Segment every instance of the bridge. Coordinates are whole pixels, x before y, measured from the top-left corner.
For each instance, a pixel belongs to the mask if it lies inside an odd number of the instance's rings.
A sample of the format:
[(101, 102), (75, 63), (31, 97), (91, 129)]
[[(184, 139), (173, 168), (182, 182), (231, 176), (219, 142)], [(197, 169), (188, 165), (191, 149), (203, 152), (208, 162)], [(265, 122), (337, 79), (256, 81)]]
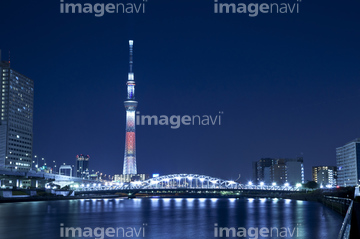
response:
[(40, 185), (44, 185), (50, 182), (54, 183), (62, 187), (76, 183), (84, 184), (93, 183), (98, 183), (98, 181), (68, 176), (57, 174), (47, 173), (43, 172), (29, 171), (21, 171), (13, 170), (5, 168), (0, 168), (0, 188), (2, 185), (4, 180), (8, 180), (12, 181), (11, 186), (18, 187), (22, 187), (24, 181), (30, 181), (30, 186), (36, 188)]
[(216, 194), (233, 193), (231, 194), (242, 193), (240, 194), (249, 193), (267, 196), (274, 194), (279, 195), (285, 193), (289, 193), (300, 192), (300, 185), (291, 186), (289, 184), (279, 185), (274, 184), (268, 185), (263, 184), (255, 185), (251, 183), (243, 184), (230, 180), (226, 180), (209, 176), (196, 174), (172, 174), (153, 178), (143, 181), (138, 181), (126, 183), (108, 183), (102, 184), (98, 183), (88, 184), (77, 184), (71, 185), (77, 195), (94, 194), (109, 194), (124, 193), (130, 196), (137, 194), (153, 195), (176, 194), (207, 194), (211, 195)]

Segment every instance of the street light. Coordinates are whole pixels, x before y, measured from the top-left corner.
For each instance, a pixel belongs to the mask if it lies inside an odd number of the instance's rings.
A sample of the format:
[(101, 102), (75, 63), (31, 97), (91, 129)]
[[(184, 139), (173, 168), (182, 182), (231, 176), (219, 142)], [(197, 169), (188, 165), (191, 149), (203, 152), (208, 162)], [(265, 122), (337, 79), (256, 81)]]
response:
[(180, 187), (180, 185), (181, 177), (176, 177), (175, 177), (177, 181), (178, 179), (178, 187)]
[(198, 179), (200, 180), (202, 184), (202, 189), (203, 187), (203, 183), (205, 179), (203, 178)]
[[(38, 159), (37, 155), (34, 155), (34, 157), (36, 160), (36, 165), (35, 166), (37, 172), (38, 164)], [(35, 163), (35, 162), (34, 161), (34, 163)]]
[(52, 173), (56, 173), (56, 162), (57, 161), (53, 160), (54, 168), (54, 172)]
[(190, 183), (190, 189), (192, 186), (192, 181), (193, 177), (189, 176), (187, 178), (189, 179)]
[(46, 159), (42, 158), (43, 164), (44, 167), (46, 165), (45, 160)]
[(212, 180), (211, 183), (212, 183), (214, 188), (215, 188), (215, 184), (217, 183), (217, 180)]
[[(168, 178), (166, 178), (165, 181), (165, 187), (170, 187), (169, 183), (170, 179)], [(166, 184), (167, 184), (167, 185), (166, 186)]]

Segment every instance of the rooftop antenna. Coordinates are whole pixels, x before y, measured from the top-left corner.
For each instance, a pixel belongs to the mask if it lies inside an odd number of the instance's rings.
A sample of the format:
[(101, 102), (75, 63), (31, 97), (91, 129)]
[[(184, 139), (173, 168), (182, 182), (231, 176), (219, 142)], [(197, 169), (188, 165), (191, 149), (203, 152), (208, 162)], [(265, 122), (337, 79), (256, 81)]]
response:
[(8, 61), (10, 67), (11, 54), (9, 49), (9, 55), (8, 56), (9, 58)]

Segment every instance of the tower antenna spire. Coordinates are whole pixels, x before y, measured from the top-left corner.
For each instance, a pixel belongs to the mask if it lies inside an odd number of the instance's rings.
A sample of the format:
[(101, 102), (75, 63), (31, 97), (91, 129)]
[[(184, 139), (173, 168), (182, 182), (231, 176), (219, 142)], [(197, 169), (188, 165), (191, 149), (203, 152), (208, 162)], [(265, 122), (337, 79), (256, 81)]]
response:
[(129, 40), (129, 73), (132, 73), (133, 71), (133, 40)]

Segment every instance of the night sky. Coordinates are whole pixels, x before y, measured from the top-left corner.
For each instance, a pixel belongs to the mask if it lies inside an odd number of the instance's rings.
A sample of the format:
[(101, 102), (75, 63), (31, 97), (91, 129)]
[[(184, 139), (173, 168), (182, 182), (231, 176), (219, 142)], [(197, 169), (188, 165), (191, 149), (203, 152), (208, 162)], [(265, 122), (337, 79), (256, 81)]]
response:
[[(96, 17), (92, 14), (60, 14), (60, 0), (0, 0), (0, 47), (4, 61), (11, 50), (11, 67), (35, 81), (34, 141), (34, 153), (48, 162), (53, 161), (75, 165), (76, 154), (90, 154), (90, 168), (112, 175), (122, 173), (125, 141), (125, 110), (123, 102), (126, 98), (126, 84), (128, 69), (128, 39), (134, 39), (134, 67), (138, 108), (142, 115), (218, 115), (220, 110), (224, 112), (221, 126), (182, 126), (178, 129), (172, 129), (168, 126), (137, 126), (137, 165), (139, 173), (197, 173), (235, 180), (240, 172), (242, 183), (252, 179), (252, 162), (264, 157), (304, 157), (305, 179), (311, 180), (311, 167), (317, 165), (336, 165), (336, 148), (360, 136), (360, 24), (360, 1), (301, 1), (299, 14), (261, 14), (255, 18), (244, 14), (214, 14), (212, 0), (147, 0), (145, 14), (106, 14), (102, 17)], [(113, 2), (119, 1), (73, 0), (80, 3)], [(294, 0), (273, 0), (278, 3), (294, 3)], [(237, 3), (250, 1), (228, 0)]]

